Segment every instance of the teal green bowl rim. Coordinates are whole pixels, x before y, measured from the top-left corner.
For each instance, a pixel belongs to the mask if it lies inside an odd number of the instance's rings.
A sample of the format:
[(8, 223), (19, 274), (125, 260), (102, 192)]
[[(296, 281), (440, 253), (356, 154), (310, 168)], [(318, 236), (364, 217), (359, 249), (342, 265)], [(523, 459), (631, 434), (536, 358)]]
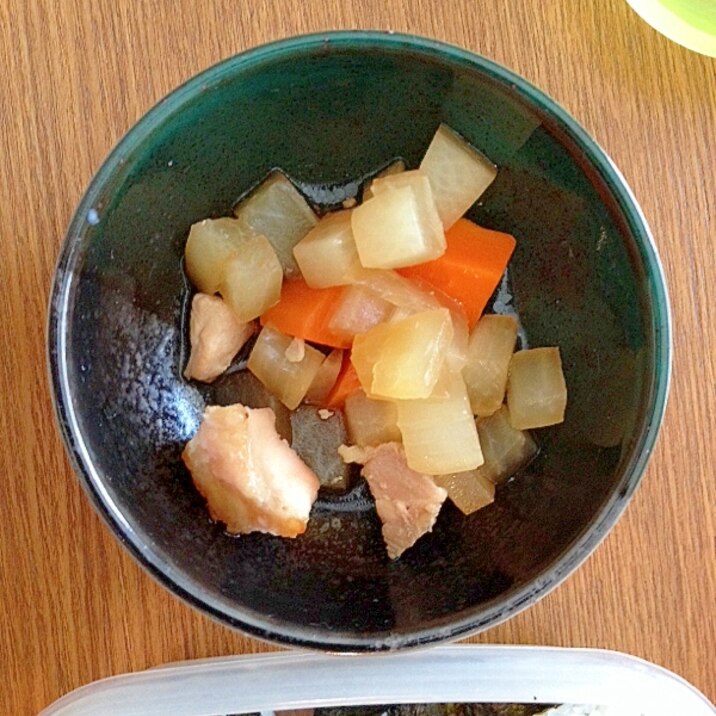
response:
[[(486, 58), (446, 43), (411, 35), (376, 31), (335, 31), (288, 38), (245, 51), (211, 67), (187, 81), (149, 110), (120, 140), (94, 176), (71, 221), (59, 257), (50, 296), (48, 331), (48, 361), (56, 417), (74, 468), (95, 509), (126, 548), (153, 577), (179, 597), (221, 623), (273, 643), (339, 652), (365, 652), (401, 649), (461, 638), (501, 623), (542, 598), (581, 565), (613, 527), (639, 483), (652, 452), (663, 418), (669, 389), (672, 361), (671, 313), (663, 270), (648, 224), (624, 178), (603, 149), (559, 104), (518, 75)], [(67, 338), (70, 308), (78, 264), (83, 255), (90, 214), (131, 169), (130, 155), (169, 117), (178, 112), (199, 93), (246, 69), (320, 47), (359, 50), (382, 49), (393, 51), (403, 49), (455, 65), (477, 69), (498, 84), (515, 93), (572, 139), (610, 190), (629, 232), (634, 237), (648, 282), (653, 323), (655, 368), (647, 417), (618, 487), (568, 550), (529, 585), (484, 604), (461, 619), (444, 618), (439, 625), (407, 633), (394, 632), (366, 635), (317, 632), (314, 628), (274, 622), (254, 613), (231, 614), (173, 566), (166, 564), (156, 552), (139, 538), (103, 485), (103, 479), (91, 461), (75, 414), (67, 368)]]

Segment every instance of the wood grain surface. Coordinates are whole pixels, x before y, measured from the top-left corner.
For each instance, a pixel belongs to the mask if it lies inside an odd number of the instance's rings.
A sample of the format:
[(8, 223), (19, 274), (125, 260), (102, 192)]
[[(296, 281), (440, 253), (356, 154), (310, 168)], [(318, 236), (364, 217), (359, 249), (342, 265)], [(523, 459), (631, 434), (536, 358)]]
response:
[(596, 137), (626, 175), (653, 229), (670, 285), (674, 324), (674, 367), (671, 395), (664, 427), (643, 483), (621, 521), (583, 568), (536, 606), (473, 640), (479, 642), (605, 647), (638, 655), (674, 670), (716, 700), (716, 365), (716, 312), (712, 300), (716, 279), (716, 61), (673, 45), (642, 22), (622, 0), (363, 0), (351, 3), (327, 0), (180, 1), (0, 0), (0, 345), (4, 351), (0, 373), (0, 714), (33, 714), (65, 692), (101, 677), (182, 659), (271, 649), (212, 622), (165, 592), (130, 559), (94, 514), (71, 470), (54, 424), (45, 363), (46, 302), (56, 255), (74, 207), (105, 154), (146, 110), (175, 86), (216, 61), (265, 41), (305, 32), (337, 28), (391, 29), (435, 37), (483, 54), (514, 69), (560, 101)]

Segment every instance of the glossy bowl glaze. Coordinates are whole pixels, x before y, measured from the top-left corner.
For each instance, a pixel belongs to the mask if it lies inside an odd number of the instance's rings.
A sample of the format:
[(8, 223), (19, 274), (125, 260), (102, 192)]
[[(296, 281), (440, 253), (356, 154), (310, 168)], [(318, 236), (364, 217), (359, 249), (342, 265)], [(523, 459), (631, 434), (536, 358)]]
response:
[[(669, 307), (659, 260), (643, 216), (615, 166), (583, 129), (553, 101), (505, 68), (462, 50), (425, 39), (381, 33), (331, 33), (281, 41), (231, 58), (186, 83), (149, 112), (117, 146), (93, 180), (74, 217), (60, 257), (50, 305), (49, 355), (57, 412), (67, 447), (87, 495), (124, 546), (171, 591), (223, 623), (274, 642), (335, 651), (379, 651), (454, 639), (498, 623), (538, 600), (575, 569), (612, 527), (636, 487), (653, 446), (664, 409), (670, 371)], [(481, 224), (515, 234), (519, 244), (494, 309), (518, 311), (529, 345), (560, 345), (570, 397), (565, 424), (539, 431), (540, 455), (524, 472), (498, 490), (495, 504), (467, 518), (446, 504), (433, 531), (394, 563), (386, 558), (377, 517), (363, 484), (342, 497), (320, 496), (306, 534), (292, 541), (256, 534), (234, 538), (212, 522), (178, 455), (197, 428), (204, 404), (227, 399), (220, 383), (203, 389), (181, 379), (186, 343), (184, 323), (188, 289), (180, 263), (189, 226), (201, 218), (228, 213), (236, 198), (276, 166), (285, 170), (314, 202), (328, 207), (355, 193), (359, 179), (398, 155), (416, 165), (439, 122), (447, 122), (485, 152), (500, 168), (498, 178), (469, 215)]]

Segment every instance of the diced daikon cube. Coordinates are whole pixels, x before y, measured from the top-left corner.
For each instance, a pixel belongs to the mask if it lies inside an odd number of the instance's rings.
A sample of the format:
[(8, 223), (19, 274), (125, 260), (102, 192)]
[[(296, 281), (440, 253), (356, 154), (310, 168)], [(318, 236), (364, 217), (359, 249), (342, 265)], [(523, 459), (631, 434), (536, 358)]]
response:
[(404, 310), (400, 318), (419, 312), (440, 308), (441, 304), (431, 292), (422, 289), (412, 281), (391, 270), (369, 270), (357, 277), (356, 284), (372, 292), (393, 306)]
[(493, 414), (503, 404), (507, 382), (509, 365), (514, 351), (518, 327), (516, 319), (510, 316), (488, 315), (483, 316), (476, 324), (469, 338), (467, 363), (462, 371), (467, 387), (473, 413), (478, 416), (487, 416)]
[(298, 455), (317, 476), (322, 488), (337, 491), (345, 491), (350, 485), (351, 469), (342, 459), (338, 451), (339, 447), (346, 442), (347, 438), (343, 417), (339, 411), (326, 415), (323, 410), (315, 406), (301, 405), (292, 412), (292, 431), (293, 437), (291, 445)]
[(318, 218), (304, 198), (287, 177), (280, 172), (274, 171), (264, 181), (235, 207), (234, 211), (240, 228), (247, 232), (264, 235), (274, 248), (287, 277), (297, 276), (299, 272), (293, 254), (293, 247), (318, 223)]
[(373, 196), (372, 184), (377, 179), (399, 173), (404, 172), (406, 168), (404, 161), (401, 159), (397, 159), (391, 163), (373, 177), (365, 182), (363, 190), (362, 200), (365, 201)]
[(453, 329), (449, 311), (443, 308), (416, 314), (399, 321), (379, 324), (366, 333), (355, 337), (351, 358), (362, 387), (369, 396), (396, 399), (426, 398), (430, 395), (441, 372), (445, 357), (453, 337)]
[(482, 477), (491, 481), (496, 484), (502, 483), (530, 461), (537, 454), (537, 446), (530, 434), (524, 431), (513, 428), (510, 422), (507, 408), (503, 406), (493, 415), (477, 420), (477, 427), (485, 462), (477, 471)]
[(344, 412), (349, 437), (352, 444), (363, 446), (376, 446), (383, 443), (401, 441), (401, 434), (397, 425), (397, 408), (394, 402), (385, 400), (378, 400), (367, 397), (364, 392), (359, 390), (346, 397)]
[[(411, 171), (412, 178), (397, 188), (381, 191), (352, 211), (352, 228), (361, 264), (367, 268), (394, 268), (414, 265), (437, 258), (445, 252), (446, 244), (443, 228), (433, 200), (429, 182), (425, 175)], [(393, 176), (404, 178), (408, 173)]]
[(247, 367), (288, 409), (295, 409), (304, 397), (315, 377), (325, 357), (323, 353), (310, 346), (305, 346), (303, 359), (299, 361), (290, 361), (286, 356), (286, 351), (293, 339), (268, 325), (263, 327), (249, 357)]
[(387, 191), (402, 188), (408, 186), (414, 187), (419, 194), (421, 200), (434, 206), (435, 202), (428, 175), (423, 171), (418, 169), (398, 173), (394, 173), (378, 177), (373, 181), (372, 186), (373, 196), (377, 196)]
[(295, 245), (293, 252), (296, 262), (305, 281), (311, 288), (323, 288), (351, 283), (362, 270), (351, 228), (351, 211), (341, 211), (328, 214)]
[(338, 377), (343, 361), (343, 351), (339, 349), (335, 349), (325, 358), (308, 390), (305, 397), (306, 402), (319, 405), (323, 404), (335, 383)]
[(247, 235), (234, 219), (229, 218), (203, 220), (192, 225), (185, 248), (185, 261), (186, 271), (192, 283), (202, 292), (208, 294), (216, 293), (224, 279), (226, 265), (230, 259), (236, 255)]
[(468, 515), (492, 503), (495, 496), (495, 485), (480, 474), (481, 467), (474, 470), (446, 475), (437, 475), (433, 477), (435, 483), (446, 490), (450, 499), (464, 514)]
[(446, 357), (446, 364), (453, 372), (461, 371), (467, 363), (468, 358), (469, 338), (469, 329), (467, 319), (462, 311), (451, 310), (451, 317), (454, 333), (452, 341)]
[(329, 329), (336, 334), (352, 338), (356, 335), (365, 333), (373, 327), (386, 320), (395, 307), (373, 292), (358, 285), (348, 286), (344, 291), (340, 301), (329, 322)]
[(563, 373), (559, 347), (545, 347), (515, 352), (510, 362), (507, 389), (507, 401), (510, 423), (514, 428), (522, 430), (543, 427), (563, 422), (567, 401), (567, 388)]
[(445, 230), (449, 229), (478, 199), (496, 177), (497, 169), (488, 159), (445, 124), (441, 124), (433, 138), (420, 165), (420, 169), (428, 175), (439, 214)]
[[(454, 374), (461, 372), (466, 363), (469, 334), (468, 324), (464, 313), (448, 301), (446, 306), (450, 311), (453, 328), (453, 338), (447, 351), (441, 372), (430, 397), (435, 398), (445, 398), (449, 397)], [(390, 320), (394, 320), (392, 315)], [(441, 302), (444, 302), (441, 296)]]
[(484, 462), (476, 426), (470, 407), (464, 382), (459, 374), (454, 374), (448, 398), (431, 398), (420, 400), (397, 400), (398, 423), (402, 436), (408, 464), (413, 470), (432, 475), (440, 475), (462, 472), (478, 467)]
[(279, 301), (283, 277), (281, 265), (272, 246), (263, 235), (253, 235), (244, 238), (240, 243), (235, 254), (225, 265), (224, 276), (218, 290), (241, 322), (253, 320)]

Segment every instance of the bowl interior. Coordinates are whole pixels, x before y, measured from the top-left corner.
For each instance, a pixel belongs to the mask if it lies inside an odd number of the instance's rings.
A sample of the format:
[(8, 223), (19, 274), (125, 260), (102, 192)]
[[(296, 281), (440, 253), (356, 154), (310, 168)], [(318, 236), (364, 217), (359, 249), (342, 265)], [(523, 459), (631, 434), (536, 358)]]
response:
[[(666, 308), (653, 295), (660, 284), (646, 247), (634, 238), (635, 217), (624, 214), (624, 200), (602, 167), (593, 165), (579, 133), (555, 120), (556, 107), (531, 105), (527, 85), (514, 86), (489, 63), (478, 63), (459, 52), (397, 38), (337, 38), (276, 45), (224, 63), (184, 87), (150, 113), (120, 145), (93, 183), (71, 228), (58, 273), (51, 320), (51, 350), (61, 420), (84, 481), (97, 506), (134, 553), (173, 590), (225, 622), (280, 641), (341, 649), (379, 649), (450, 637), (498, 620), (555, 584), (602, 535), (639, 478), (639, 457), (659, 412), (658, 396), (668, 372), (659, 349)], [(188, 288), (182, 270), (183, 247), (190, 224), (204, 217), (227, 214), (236, 199), (276, 166), (286, 171), (311, 199), (327, 207), (356, 192), (356, 181), (397, 156), (416, 166), (439, 122), (448, 122), (501, 167), (496, 181), (469, 215), (481, 224), (516, 235), (519, 244), (494, 309), (518, 311), (528, 346), (560, 345), (570, 397), (565, 424), (536, 432), (541, 454), (522, 474), (499, 489), (495, 504), (467, 518), (446, 504), (433, 531), (395, 563), (387, 561), (375, 512), (362, 485), (343, 498), (320, 497), (306, 534), (292, 541), (254, 534), (233, 539), (211, 520), (178, 456), (198, 425), (205, 402), (220, 400), (220, 386), (200, 388), (180, 378), (186, 345), (184, 319)]]

